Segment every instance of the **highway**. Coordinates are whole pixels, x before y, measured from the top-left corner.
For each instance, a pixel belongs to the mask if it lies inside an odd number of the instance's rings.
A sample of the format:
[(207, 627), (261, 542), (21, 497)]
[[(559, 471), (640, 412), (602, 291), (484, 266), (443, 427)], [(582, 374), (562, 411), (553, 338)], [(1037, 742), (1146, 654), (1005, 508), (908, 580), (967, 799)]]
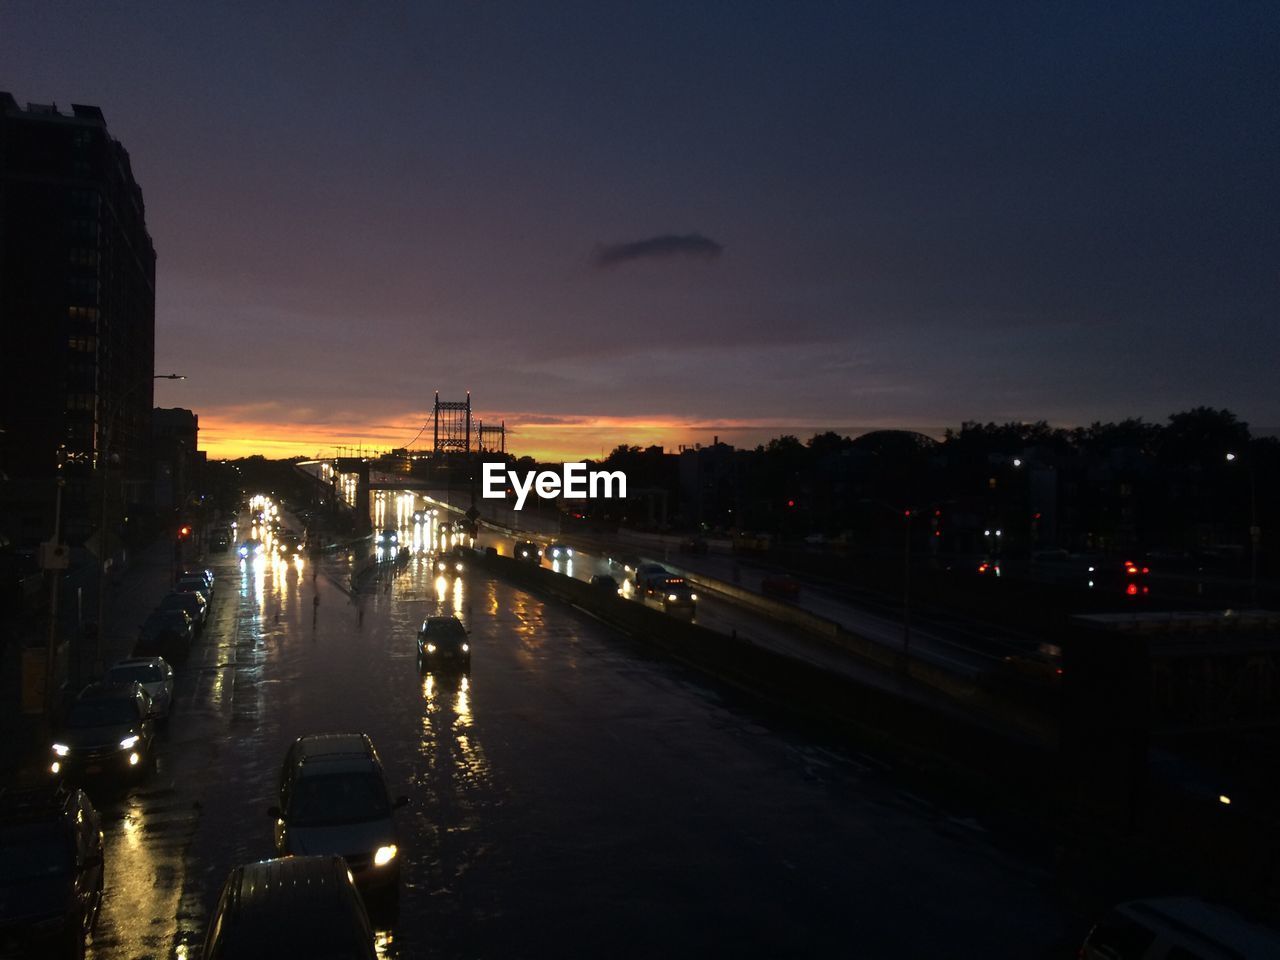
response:
[[(358, 594), (348, 592), (353, 564), (343, 556), (297, 564), (223, 557), (212, 623), (179, 674), (177, 706), (152, 779), (117, 793), (92, 790), (107, 823), (107, 892), (91, 958), (192, 958), (225, 875), (235, 864), (272, 855), (269, 807), (286, 747), (302, 733), (349, 730), (368, 732), (381, 754), (393, 793), (411, 797), (400, 817), (404, 878), (399, 915), (375, 917), (383, 957), (636, 956), (1068, 956), (1087, 926), (1060, 888), (1047, 844), (962, 807), (941, 805), (908, 788), (892, 757), (863, 753), (787, 727), (677, 665), (653, 657), (596, 621), (472, 570), (439, 582), (423, 558), (378, 567)], [(456, 612), (472, 630), (473, 664), (470, 677), (418, 675), (414, 634), (423, 616)]]

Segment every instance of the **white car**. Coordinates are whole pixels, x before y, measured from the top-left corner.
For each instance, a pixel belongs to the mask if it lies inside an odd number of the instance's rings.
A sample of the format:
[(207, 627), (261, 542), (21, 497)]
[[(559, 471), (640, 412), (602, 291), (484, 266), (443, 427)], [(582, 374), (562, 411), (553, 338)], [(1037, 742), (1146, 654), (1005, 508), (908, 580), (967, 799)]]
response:
[(107, 673), (107, 680), (111, 683), (126, 683), (136, 681), (143, 687), (151, 698), (153, 713), (158, 719), (167, 719), (171, 710), (174, 693), (174, 676), (172, 668), (162, 657), (135, 657), (121, 660), (110, 667)]

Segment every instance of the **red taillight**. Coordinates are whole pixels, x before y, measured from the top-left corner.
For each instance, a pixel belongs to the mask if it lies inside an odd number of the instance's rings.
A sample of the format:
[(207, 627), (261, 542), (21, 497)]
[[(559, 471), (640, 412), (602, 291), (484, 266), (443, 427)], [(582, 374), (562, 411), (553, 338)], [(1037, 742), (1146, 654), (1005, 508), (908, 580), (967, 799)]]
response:
[(1145, 575), (1150, 573), (1149, 568), (1144, 566), (1141, 570), (1141, 573)]
[(1134, 596), (1138, 594), (1138, 589), (1136, 584), (1129, 584), (1126, 589), (1126, 593), (1130, 596)]

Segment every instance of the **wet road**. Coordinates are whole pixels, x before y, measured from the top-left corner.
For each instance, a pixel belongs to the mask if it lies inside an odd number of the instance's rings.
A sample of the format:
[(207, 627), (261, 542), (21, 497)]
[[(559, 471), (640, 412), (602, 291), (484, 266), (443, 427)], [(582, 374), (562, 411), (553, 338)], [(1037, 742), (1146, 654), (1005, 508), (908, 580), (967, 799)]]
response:
[[(198, 957), (205, 924), (227, 872), (238, 863), (272, 856), (269, 807), (287, 744), (301, 734), (356, 729), (368, 733), (381, 753), (393, 795), (408, 794), (412, 805), (399, 812), (404, 875), (399, 920), (381, 920), (381, 951), (385, 957), (652, 956), (656, 955), (1058, 957), (1081, 927), (1063, 908), (1049, 873), (995, 841), (996, 833), (964, 811), (945, 811), (903, 790), (877, 761), (810, 742), (798, 733), (773, 727), (678, 666), (652, 659), (594, 620), (469, 571), (459, 580), (438, 583), (418, 559), (352, 597), (346, 558), (302, 566), (261, 561), (242, 567), (221, 561), (213, 620), (180, 674), (177, 705), (152, 778), (118, 797), (92, 793), (107, 823), (107, 892), (90, 957)], [(418, 675), (414, 639), (417, 623), (438, 610), (457, 612), (472, 629), (473, 667), (469, 679)]]

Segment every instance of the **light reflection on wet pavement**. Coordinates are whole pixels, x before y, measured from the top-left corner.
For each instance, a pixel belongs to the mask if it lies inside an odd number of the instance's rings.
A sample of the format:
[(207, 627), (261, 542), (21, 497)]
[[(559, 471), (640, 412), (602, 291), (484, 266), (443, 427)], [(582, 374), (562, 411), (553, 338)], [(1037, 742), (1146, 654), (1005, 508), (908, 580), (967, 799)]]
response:
[[(398, 813), (404, 871), (399, 918), (376, 917), (382, 957), (675, 955), (1051, 956), (1077, 922), (1066, 917), (1047, 873), (997, 847), (988, 834), (902, 791), (877, 767), (770, 727), (684, 670), (648, 656), (595, 621), (474, 571), (438, 579), (425, 558), (382, 565), (356, 599), (348, 591), (350, 567), (343, 556), (319, 564), (220, 560), (214, 616), (179, 676), (178, 699), (153, 777), (114, 796), (92, 791), (107, 830), (107, 890), (90, 957), (120, 959), (198, 957), (208, 915), (232, 866), (273, 855), (268, 815), (286, 748), (300, 734), (349, 730), (368, 732), (381, 754), (392, 795), (407, 794), (412, 803)], [(472, 629), (471, 677), (418, 674), (414, 634), (423, 617), (454, 612)], [(399, 510), (404, 542), (413, 543), (412, 522)]]

